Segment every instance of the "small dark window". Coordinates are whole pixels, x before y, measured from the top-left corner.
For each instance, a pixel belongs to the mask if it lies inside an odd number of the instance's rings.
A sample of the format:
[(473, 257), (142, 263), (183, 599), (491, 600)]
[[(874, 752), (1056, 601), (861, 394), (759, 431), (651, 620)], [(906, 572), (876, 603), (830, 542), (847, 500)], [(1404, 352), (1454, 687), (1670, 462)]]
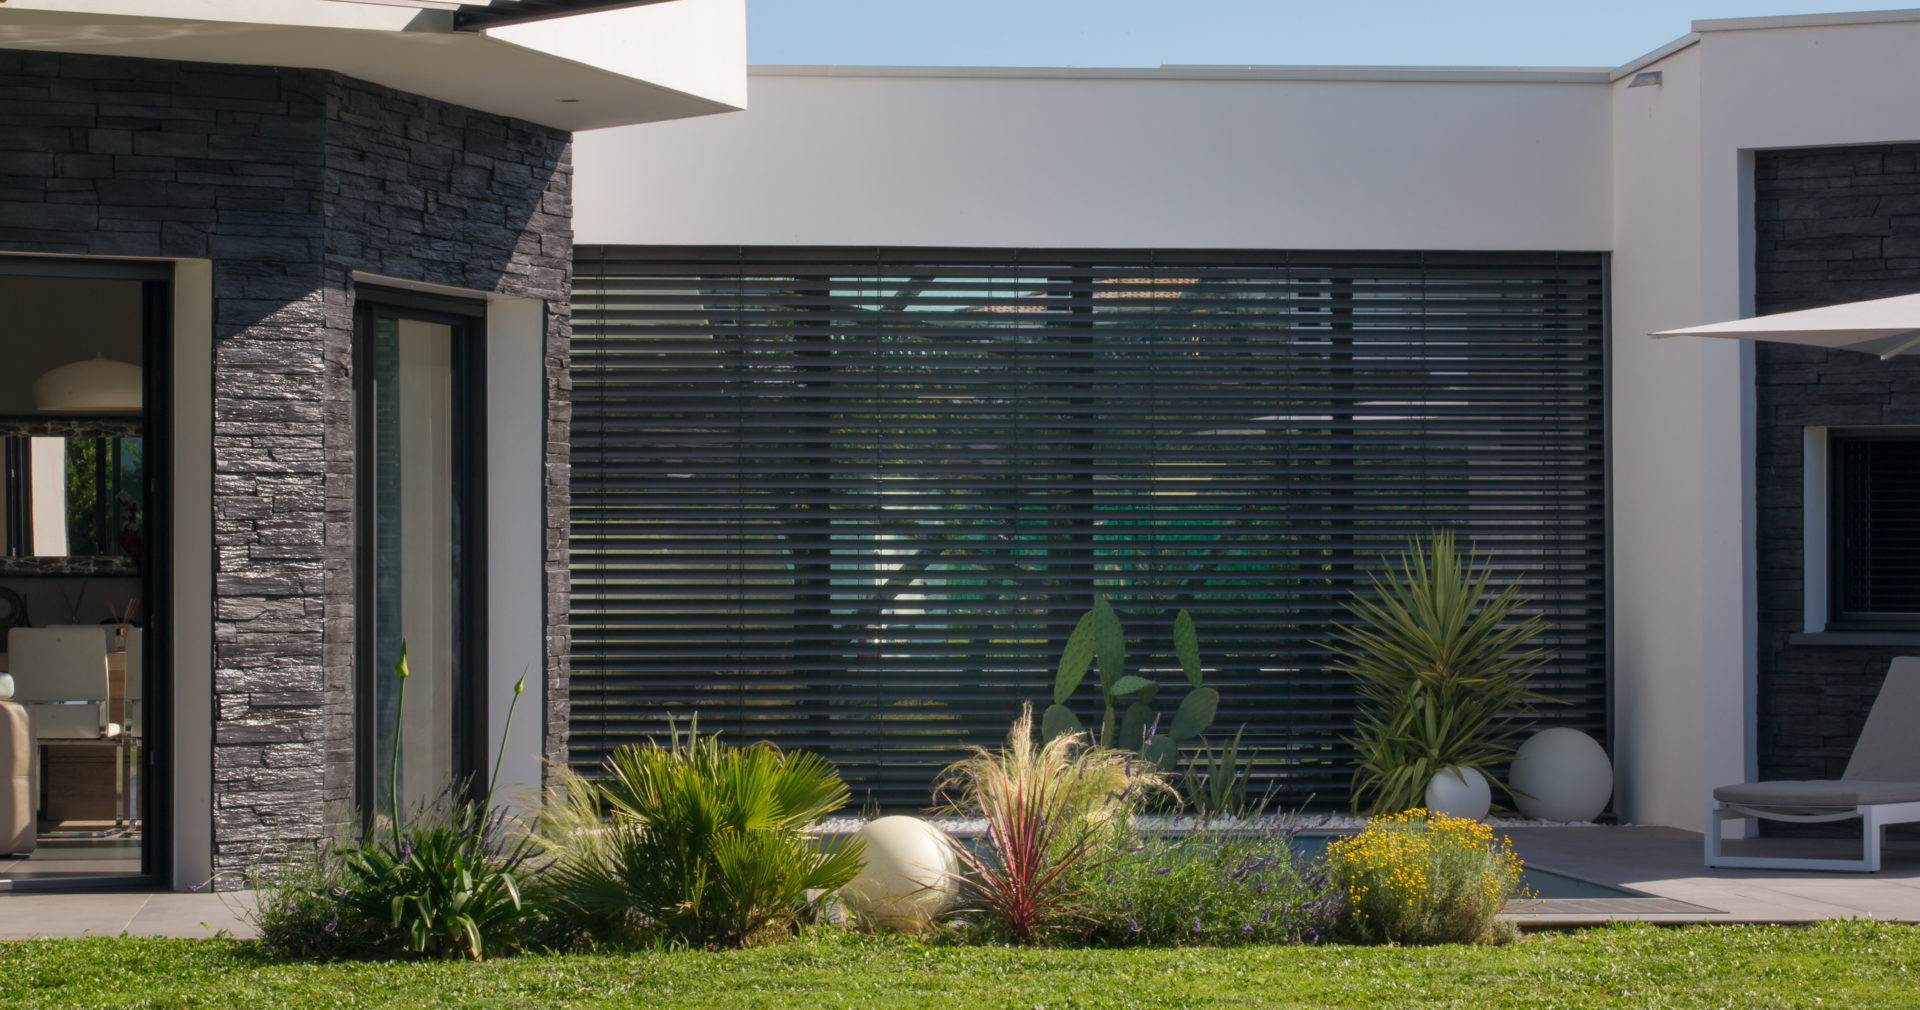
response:
[(1829, 512), (1832, 529), (1832, 594), (1834, 623), (1850, 625), (1920, 627), (1920, 430), (1900, 429), (1883, 432), (1837, 435), (1832, 438), (1832, 492)]

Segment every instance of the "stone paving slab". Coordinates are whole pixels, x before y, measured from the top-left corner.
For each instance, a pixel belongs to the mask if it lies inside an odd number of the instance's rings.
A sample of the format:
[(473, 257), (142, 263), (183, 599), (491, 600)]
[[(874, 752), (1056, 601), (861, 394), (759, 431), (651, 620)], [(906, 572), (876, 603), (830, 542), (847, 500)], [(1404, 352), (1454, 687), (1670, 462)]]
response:
[[(1693, 913), (1658, 913), (1622, 898), (1617, 905), (1580, 911), (1518, 907), (1508, 916), (1523, 928), (1565, 927), (1631, 919), (1654, 922), (1745, 922), (1795, 924), (1850, 917), (1920, 923), (1920, 846), (1890, 842), (1883, 852), (1883, 870), (1877, 874), (1706, 868), (1701, 834), (1667, 827), (1502, 828), (1524, 862), (1570, 873), (1704, 909)], [(1859, 841), (1763, 839), (1727, 843), (1728, 854), (1843, 855), (1858, 851)]]
[(212, 893), (159, 892), (0, 893), (0, 940), (129, 935), (138, 936), (213, 937), (222, 934), (250, 939), (255, 933), (245, 917), (253, 902), (252, 891)]

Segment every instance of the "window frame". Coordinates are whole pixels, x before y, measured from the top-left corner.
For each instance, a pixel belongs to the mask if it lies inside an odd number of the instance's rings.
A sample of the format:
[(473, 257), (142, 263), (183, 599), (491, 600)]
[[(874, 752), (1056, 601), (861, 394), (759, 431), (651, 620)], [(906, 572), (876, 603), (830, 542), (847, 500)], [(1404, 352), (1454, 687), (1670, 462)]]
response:
[(372, 336), (375, 319), (386, 316), (445, 324), (453, 328), (457, 440), (455, 465), (462, 488), (462, 525), (458, 547), (463, 559), (454, 634), (457, 660), (454, 690), (459, 700), (453, 713), (452, 777), (472, 794), (485, 789), (479, 778), (487, 767), (488, 687), (489, 681), (487, 522), (487, 321), (486, 302), (364, 284), (357, 286), (353, 311), (354, 459), (354, 689), (355, 796), (364, 827), (378, 814), (375, 636), (369, 633), (373, 614), (375, 561), (373, 463), (375, 453)]

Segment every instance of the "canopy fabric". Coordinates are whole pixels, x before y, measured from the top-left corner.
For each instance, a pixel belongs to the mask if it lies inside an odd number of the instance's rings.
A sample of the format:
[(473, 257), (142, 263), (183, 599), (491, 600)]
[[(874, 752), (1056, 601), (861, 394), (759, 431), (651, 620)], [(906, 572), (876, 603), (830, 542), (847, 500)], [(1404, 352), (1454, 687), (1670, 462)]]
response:
[(1884, 359), (1920, 350), (1920, 294), (1910, 294), (1655, 332), (1653, 337), (1692, 336), (1716, 337), (1789, 343), (1878, 354)]

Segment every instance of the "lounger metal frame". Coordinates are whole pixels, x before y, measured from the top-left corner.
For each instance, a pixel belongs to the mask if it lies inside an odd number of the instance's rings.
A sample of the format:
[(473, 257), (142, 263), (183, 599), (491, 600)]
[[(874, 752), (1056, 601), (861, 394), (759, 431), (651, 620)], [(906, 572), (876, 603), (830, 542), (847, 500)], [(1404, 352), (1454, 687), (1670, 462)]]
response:
[[(1705, 863), (1709, 867), (1856, 872), (1879, 872), (1885, 825), (1920, 821), (1920, 802), (1866, 804), (1816, 813), (1794, 813), (1762, 807), (1708, 800), (1704, 828)], [(1863, 850), (1860, 859), (1794, 858), (1751, 856), (1730, 856), (1723, 853), (1721, 824), (1726, 820), (1762, 819), (1796, 823), (1824, 823), (1855, 819), (1862, 820)]]

